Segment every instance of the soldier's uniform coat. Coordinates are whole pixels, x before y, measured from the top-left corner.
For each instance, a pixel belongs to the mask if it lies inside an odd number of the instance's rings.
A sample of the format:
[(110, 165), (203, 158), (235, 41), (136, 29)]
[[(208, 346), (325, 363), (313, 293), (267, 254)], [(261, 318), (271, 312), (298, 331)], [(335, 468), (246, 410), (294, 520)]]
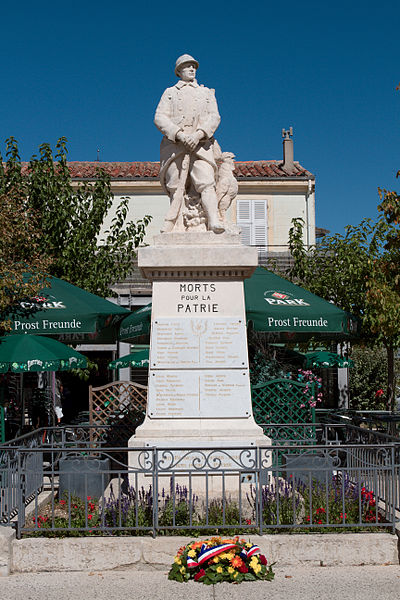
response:
[(204, 189), (215, 186), (215, 176), (217, 169), (214, 154), (220, 152), (219, 146), (213, 136), (220, 122), (219, 114), (214, 90), (199, 84), (195, 81), (191, 82), (178, 81), (176, 85), (165, 90), (157, 107), (154, 120), (156, 126), (164, 134), (160, 149), (160, 180), (165, 191), (171, 195), (177, 188), (183, 156), (188, 151), (182, 143), (176, 140), (176, 134), (180, 131), (187, 133), (193, 133), (200, 129), (204, 132), (205, 137), (191, 154), (191, 161), (189, 173), (194, 186), (197, 192), (201, 193)]

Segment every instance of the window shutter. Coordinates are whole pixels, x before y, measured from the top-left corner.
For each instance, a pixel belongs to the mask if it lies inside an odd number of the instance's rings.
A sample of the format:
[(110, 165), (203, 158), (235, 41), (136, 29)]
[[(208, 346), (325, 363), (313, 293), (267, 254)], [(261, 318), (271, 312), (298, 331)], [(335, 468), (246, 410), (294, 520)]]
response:
[(266, 200), (237, 200), (237, 223), (241, 229), (241, 239), (243, 244), (247, 245), (256, 246), (264, 250), (267, 245), (267, 213)]
[(237, 203), (237, 222), (245, 222), (250, 223), (251, 221), (251, 204), (249, 200), (238, 200)]
[(240, 235), (241, 241), (244, 245), (248, 246), (252, 245), (251, 242), (251, 225), (249, 224), (239, 223), (240, 231)]
[(251, 202), (248, 200), (237, 200), (237, 223), (240, 228), (241, 232), (241, 242), (245, 245), (249, 246), (252, 244), (251, 229)]
[(267, 229), (266, 200), (257, 200), (253, 202), (254, 206), (253, 233), (253, 240), (254, 245), (264, 247), (267, 245)]

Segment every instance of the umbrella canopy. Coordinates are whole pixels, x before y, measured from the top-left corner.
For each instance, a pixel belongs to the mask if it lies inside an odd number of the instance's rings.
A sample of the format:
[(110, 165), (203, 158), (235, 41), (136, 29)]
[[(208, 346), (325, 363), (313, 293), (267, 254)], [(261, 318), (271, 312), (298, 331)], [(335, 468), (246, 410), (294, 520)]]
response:
[[(303, 341), (315, 336), (321, 339), (345, 339), (357, 334), (359, 326), (358, 320), (352, 315), (306, 290), (286, 280), (263, 268), (258, 267), (252, 276), (244, 281), (245, 301), (247, 321), (255, 331), (270, 333), (274, 342)], [(138, 337), (149, 332), (151, 319), (151, 303), (122, 320), (118, 337), (122, 341), (133, 340)]]
[(118, 339), (122, 341), (136, 338), (149, 333), (150, 329), (152, 304), (150, 302), (149, 304), (132, 313), (121, 322), (119, 329)]
[(0, 337), (0, 373), (4, 373), (9, 371), (17, 373), (23, 372), (46, 371), (62, 371), (87, 367), (87, 359), (83, 355), (62, 343), (57, 340), (41, 336), (17, 334), (13, 335)]
[(119, 358), (113, 361), (108, 365), (110, 369), (117, 369), (129, 367), (140, 368), (144, 367), (149, 364), (149, 349), (148, 349), (137, 352), (134, 352), (128, 355)]
[(347, 338), (357, 333), (359, 323), (355, 317), (321, 298), (263, 268), (258, 267), (252, 276), (244, 282), (246, 311), (247, 321), (252, 324), (253, 330), (273, 334), (273, 339), (279, 339), (285, 341), (309, 339), (315, 335), (319, 338)]
[(318, 351), (314, 352), (305, 354), (305, 367), (308, 368), (316, 367), (323, 368), (335, 367), (340, 368), (350, 368), (354, 366), (354, 362), (350, 359), (339, 355), (333, 352), (325, 351)]
[(49, 285), (41, 290), (35, 297), (22, 300), (10, 311), (1, 317), (11, 320), (12, 324), (11, 334), (19, 334), (24, 333), (53, 336), (64, 341), (92, 343), (115, 341), (117, 334), (117, 326), (122, 318), (130, 314), (128, 310), (107, 300), (85, 291), (63, 280), (49, 276)]

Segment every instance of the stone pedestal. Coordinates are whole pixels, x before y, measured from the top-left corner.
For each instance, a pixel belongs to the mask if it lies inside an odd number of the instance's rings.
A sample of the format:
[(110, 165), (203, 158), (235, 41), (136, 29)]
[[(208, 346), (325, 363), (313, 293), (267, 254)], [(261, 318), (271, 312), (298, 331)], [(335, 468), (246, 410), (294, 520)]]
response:
[(170, 233), (156, 236), (154, 246), (139, 249), (139, 266), (142, 272), (153, 284), (148, 406), (145, 420), (128, 443), (130, 447), (187, 448), (198, 448), (222, 449), (230, 446), (245, 447), (269, 446), (270, 441), (253, 419), (250, 388), (243, 279), (251, 276), (258, 262), (257, 249), (241, 245), (238, 234), (205, 232), (201, 233)]

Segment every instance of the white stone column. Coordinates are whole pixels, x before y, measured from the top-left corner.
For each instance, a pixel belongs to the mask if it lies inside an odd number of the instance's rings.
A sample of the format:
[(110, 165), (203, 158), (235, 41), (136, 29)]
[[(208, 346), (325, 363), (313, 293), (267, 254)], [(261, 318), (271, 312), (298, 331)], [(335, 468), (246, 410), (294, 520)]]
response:
[(251, 400), (247, 344), (243, 280), (251, 275), (257, 265), (257, 250), (243, 245), (236, 234), (199, 233), (173, 233), (156, 236), (154, 246), (139, 249), (139, 266), (143, 274), (153, 282), (152, 325), (151, 334), (148, 407), (145, 420), (129, 443), (136, 446), (193, 445), (256, 445), (257, 441), (266, 442), (262, 429), (254, 422)]

